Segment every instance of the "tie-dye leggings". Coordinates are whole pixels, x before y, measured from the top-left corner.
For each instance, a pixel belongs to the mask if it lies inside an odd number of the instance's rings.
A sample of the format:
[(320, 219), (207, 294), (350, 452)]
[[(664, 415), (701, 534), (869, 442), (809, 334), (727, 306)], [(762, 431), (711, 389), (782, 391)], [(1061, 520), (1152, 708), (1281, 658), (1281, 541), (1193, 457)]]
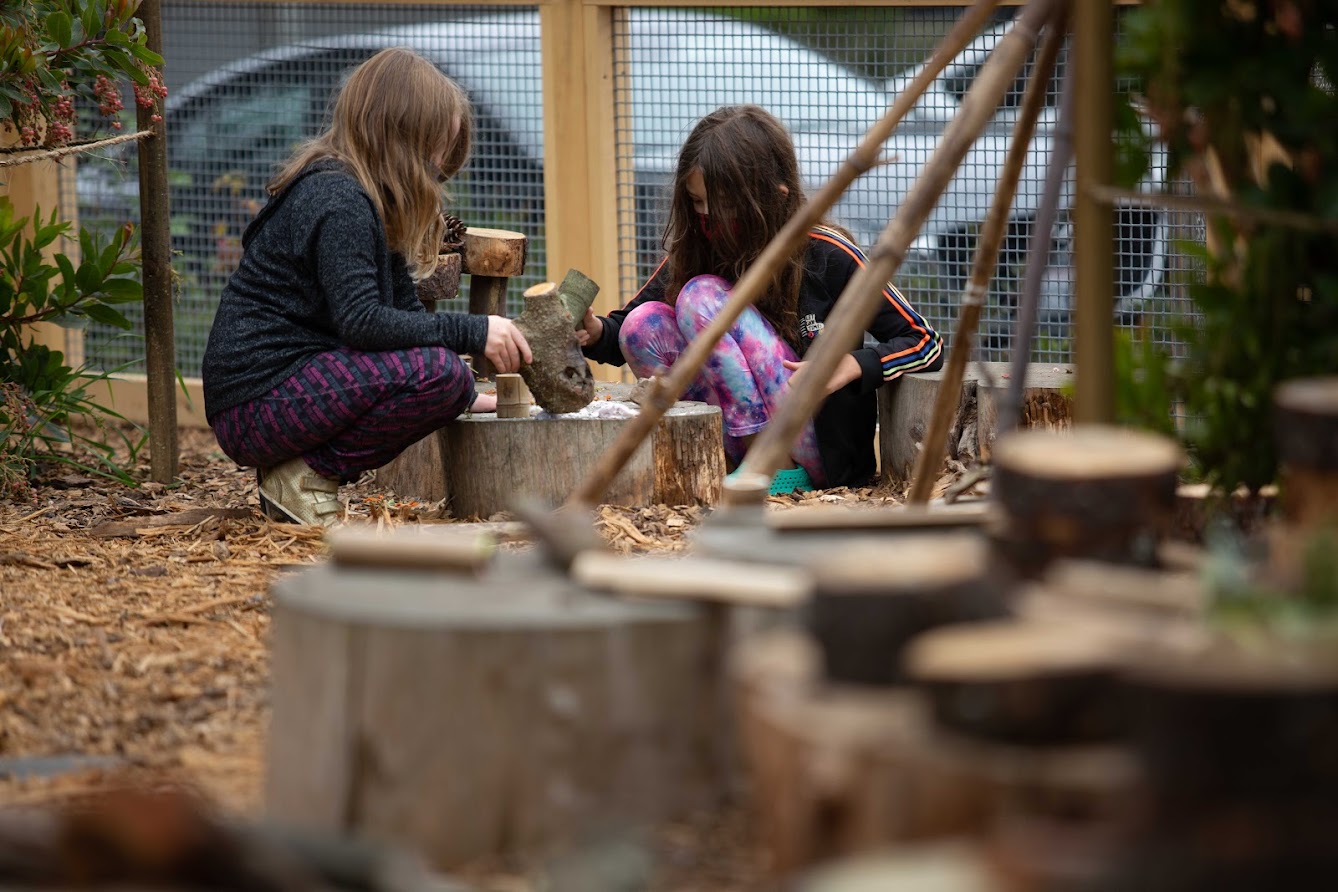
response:
[(240, 465), (267, 468), (300, 455), (317, 473), (346, 482), (356, 479), (361, 472), (385, 465), (410, 445), (460, 415), (471, 405), (475, 395), (473, 373), (458, 355), (442, 347), (419, 347), (372, 353), (345, 349), (321, 353), (266, 395), (226, 410), (213, 419), (212, 426), (221, 450)]
[[(684, 399), (704, 401), (722, 408), (726, 455), (734, 466), (742, 460), (747, 445), (740, 439), (762, 431), (771, 417), (791, 375), (781, 361), (799, 359), (794, 350), (753, 307), (748, 307), (719, 343), (696, 379), (684, 394)], [(720, 277), (705, 275), (692, 278), (682, 289), (674, 306), (651, 300), (628, 313), (621, 326), (619, 336), (621, 350), (633, 372), (640, 378), (663, 373), (675, 362), (690, 340), (696, 339), (723, 307), (729, 295), (729, 283)], [(826, 478), (811, 420), (791, 449), (791, 457), (808, 472), (816, 486), (824, 485)]]

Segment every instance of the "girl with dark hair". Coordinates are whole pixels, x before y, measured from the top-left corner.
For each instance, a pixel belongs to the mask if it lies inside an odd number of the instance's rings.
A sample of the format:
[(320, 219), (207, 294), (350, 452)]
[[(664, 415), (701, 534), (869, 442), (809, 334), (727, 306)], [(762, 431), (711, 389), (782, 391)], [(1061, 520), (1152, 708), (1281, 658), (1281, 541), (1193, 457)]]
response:
[[(758, 106), (721, 107), (697, 123), (680, 152), (664, 240), (667, 257), (631, 302), (604, 318), (587, 312), (581, 335), (587, 357), (616, 366), (626, 362), (639, 378), (663, 373), (720, 312), (733, 285), (805, 201), (792, 141), (780, 121)], [(748, 308), (717, 346), (685, 397), (721, 406), (727, 458), (736, 467), (755, 435), (765, 427), (792, 376), (804, 373), (803, 357), (847, 283), (867, 259), (844, 231), (826, 222), (812, 229), (805, 245), (781, 267), (755, 305)], [(773, 479), (772, 493), (867, 483), (875, 473), (876, 389), (904, 373), (937, 369), (942, 363), (941, 337), (889, 282), (883, 292), (885, 300), (869, 329), (877, 346), (853, 345), (826, 385), (828, 396), (792, 451), (793, 469), (782, 469)]]
[(298, 149), (269, 185), (270, 200), (244, 233), (244, 256), (224, 290), (206, 348), (202, 373), (207, 417), (224, 452), (240, 464), (257, 467), (261, 507), (276, 519), (327, 526), (339, 517), (338, 485), (389, 461), (410, 445), (469, 409), (492, 411), (495, 396), (475, 396), (474, 379), (459, 353), (484, 354), (500, 372), (514, 371), (533, 357), (522, 333), (505, 317), (425, 312), (414, 283), (432, 274), (443, 240), (442, 183), (461, 169), (471, 146), (472, 113), (465, 92), (427, 60), (407, 49), (383, 50), (353, 70), (337, 96), (329, 129)]

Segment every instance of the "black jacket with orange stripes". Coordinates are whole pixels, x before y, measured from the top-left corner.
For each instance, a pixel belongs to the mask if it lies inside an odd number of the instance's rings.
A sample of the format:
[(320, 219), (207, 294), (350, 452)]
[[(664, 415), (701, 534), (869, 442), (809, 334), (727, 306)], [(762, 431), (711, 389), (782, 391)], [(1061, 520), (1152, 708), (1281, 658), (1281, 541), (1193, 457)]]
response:
[[(938, 370), (942, 364), (943, 353), (940, 335), (889, 282), (883, 292), (885, 300), (867, 331), (873, 340), (852, 351), (862, 370), (861, 377), (827, 397), (814, 420), (829, 487), (867, 485), (875, 475), (874, 439), (877, 420), (876, 389), (907, 372)], [(840, 295), (857, 270), (866, 264), (864, 253), (839, 231), (822, 225), (810, 231), (799, 295), (797, 338), (802, 355), (806, 353)], [(611, 365), (625, 365), (617, 336), (627, 312), (650, 300), (664, 301), (668, 273), (664, 263), (626, 306), (601, 319), (604, 332), (597, 342), (584, 350), (587, 357)]]

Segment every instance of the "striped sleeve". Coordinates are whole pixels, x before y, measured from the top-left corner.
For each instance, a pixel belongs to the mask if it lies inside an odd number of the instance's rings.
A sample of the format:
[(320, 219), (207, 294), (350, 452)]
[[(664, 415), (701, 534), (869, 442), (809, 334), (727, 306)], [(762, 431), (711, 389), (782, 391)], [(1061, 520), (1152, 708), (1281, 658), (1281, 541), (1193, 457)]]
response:
[[(888, 281), (882, 292), (885, 301), (868, 330), (877, 340), (876, 356), (866, 354), (872, 361), (866, 371), (874, 380), (874, 385), (895, 379), (904, 373), (928, 370), (936, 366), (942, 355), (942, 338), (933, 326), (917, 312), (893, 284)], [(859, 248), (838, 230), (820, 225), (811, 231), (810, 237), (834, 246), (860, 269), (867, 267), (867, 258)], [(862, 366), (866, 365), (865, 357), (857, 351)]]

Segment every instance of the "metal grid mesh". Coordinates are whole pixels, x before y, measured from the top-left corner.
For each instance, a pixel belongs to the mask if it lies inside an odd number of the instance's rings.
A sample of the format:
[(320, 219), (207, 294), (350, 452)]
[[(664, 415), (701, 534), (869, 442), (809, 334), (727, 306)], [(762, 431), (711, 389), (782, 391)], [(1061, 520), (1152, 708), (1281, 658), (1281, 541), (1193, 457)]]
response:
[[(723, 104), (757, 103), (775, 113), (791, 129), (809, 190), (817, 189), (846, 157), (960, 15), (962, 7), (830, 9), (760, 8), (723, 13), (641, 8), (631, 9), (615, 49), (616, 67), (627, 74), (616, 87), (624, 114), (617, 131), (620, 155), (632, 159), (636, 211), (623, 219), (623, 295), (630, 297), (657, 264), (676, 150), (698, 118)], [(895, 281), (916, 307), (949, 338), (980, 232), (1009, 143), (1028, 74), (1025, 69), (930, 217)], [(896, 211), (1013, 13), (1008, 10), (950, 64), (888, 144), (885, 164), (858, 179), (830, 215), (867, 248)], [(1174, 240), (1193, 236), (1193, 223), (1156, 210), (1117, 209), (1115, 228), (1115, 291), (1117, 322), (1139, 327), (1157, 342), (1171, 343), (1172, 321), (1190, 311), (1183, 287), (1189, 266)], [(1058, 83), (1056, 79), (1027, 161), (981, 327), (980, 359), (1009, 359), (1016, 310), (1058, 113)], [(1044, 287), (1033, 360), (1044, 362), (1071, 362), (1072, 294), (1071, 226), (1066, 208), (1073, 199), (1071, 172)], [(1163, 188), (1165, 156), (1155, 156), (1143, 188)]]
[[(385, 45), (409, 45), (432, 60), (468, 90), (476, 112), (475, 148), (466, 173), (452, 182), (452, 211), (470, 225), (517, 230), (530, 237), (528, 275), (515, 285), (525, 287), (541, 278), (544, 270), (539, 21), (534, 9), (413, 5), (167, 2), (163, 4), (165, 72), (168, 84), (169, 174), (175, 267), (180, 276), (176, 315), (178, 366), (184, 375), (197, 376), (219, 294), (240, 257), (240, 234), (263, 202), (265, 181), (298, 141), (318, 133), (326, 119), (329, 101), (344, 72)], [(78, 199), (83, 225), (108, 226), (139, 217), (135, 149), (80, 162)], [(104, 368), (134, 367), (142, 355), (142, 343), (103, 326), (92, 326), (86, 340), (90, 360)]]

